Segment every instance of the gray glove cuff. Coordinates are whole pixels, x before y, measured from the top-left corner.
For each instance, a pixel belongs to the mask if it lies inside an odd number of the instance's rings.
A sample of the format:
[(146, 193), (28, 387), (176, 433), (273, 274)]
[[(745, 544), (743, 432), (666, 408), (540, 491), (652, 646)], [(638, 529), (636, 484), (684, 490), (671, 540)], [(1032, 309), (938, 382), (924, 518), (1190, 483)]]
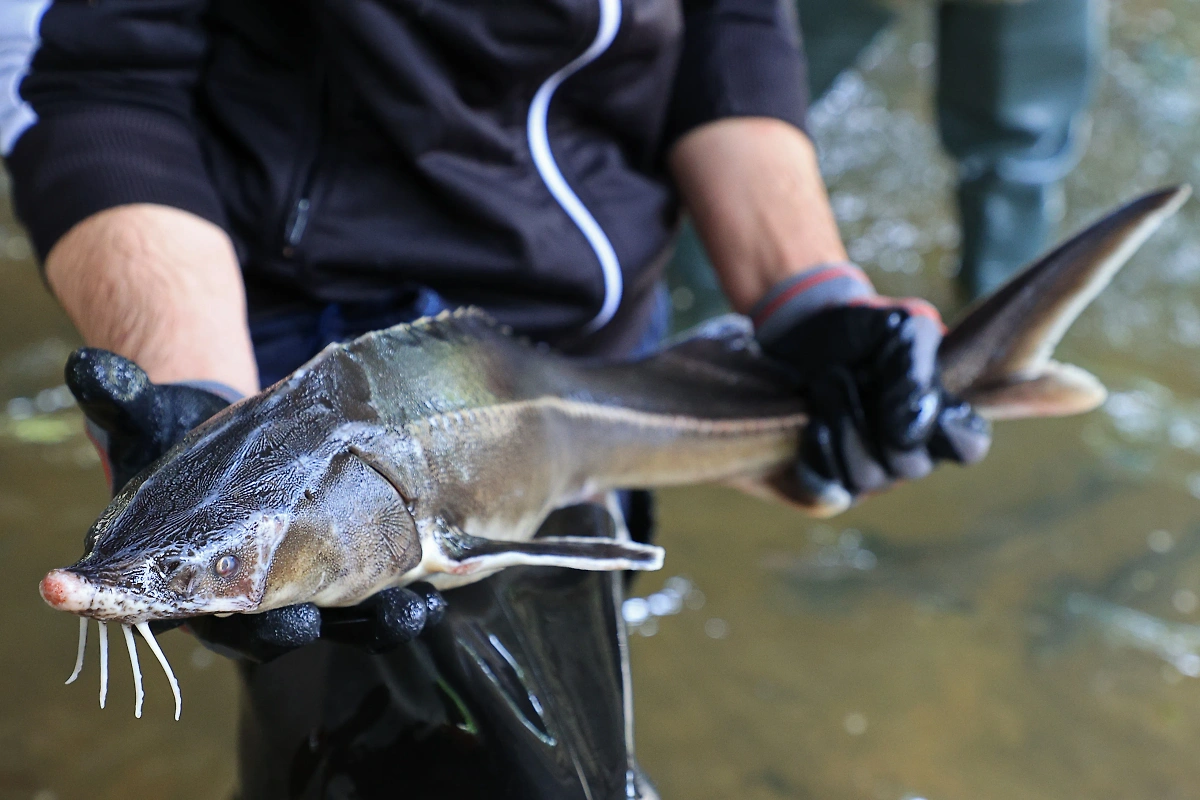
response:
[(849, 262), (835, 262), (820, 265), (779, 282), (751, 309), (750, 313), (759, 341), (769, 342), (783, 335), (802, 320), (825, 308), (861, 302), (876, 295), (870, 280), (860, 268)]
[(231, 404), (235, 403), (245, 397), (240, 391), (220, 382), (211, 380), (195, 380), (193, 381), (178, 381), (173, 385), (180, 385), (201, 390), (206, 391), (217, 396)]

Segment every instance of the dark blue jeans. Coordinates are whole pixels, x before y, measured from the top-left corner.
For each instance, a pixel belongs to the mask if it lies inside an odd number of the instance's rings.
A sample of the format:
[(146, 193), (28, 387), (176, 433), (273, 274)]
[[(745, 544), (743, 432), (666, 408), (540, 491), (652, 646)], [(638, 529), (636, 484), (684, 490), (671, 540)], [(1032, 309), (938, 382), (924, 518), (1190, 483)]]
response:
[(318, 304), (296, 304), (268, 309), (250, 308), (249, 322), (261, 383), (265, 387), (283, 378), (314, 356), (330, 343), (347, 341), (373, 330), (380, 330), (424, 316), (433, 316), (447, 308), (441, 297), (429, 290), (415, 292), (408, 302), (389, 303)]

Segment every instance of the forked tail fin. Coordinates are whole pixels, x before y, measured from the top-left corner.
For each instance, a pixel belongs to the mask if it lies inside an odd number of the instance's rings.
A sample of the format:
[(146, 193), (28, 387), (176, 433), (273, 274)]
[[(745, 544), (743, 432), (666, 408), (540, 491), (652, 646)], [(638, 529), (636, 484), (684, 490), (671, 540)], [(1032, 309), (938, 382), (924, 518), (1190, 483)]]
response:
[(971, 402), (982, 415), (994, 419), (1066, 415), (1090, 410), (1103, 402), (1106, 393), (1102, 384), (1086, 370), (1053, 361), (1051, 355), (1067, 329), (1137, 249), (1190, 196), (1191, 187), (1184, 185), (1152, 192), (1109, 214), (1022, 271), (1004, 286), (971, 308), (948, 332), (939, 352), (945, 388)]

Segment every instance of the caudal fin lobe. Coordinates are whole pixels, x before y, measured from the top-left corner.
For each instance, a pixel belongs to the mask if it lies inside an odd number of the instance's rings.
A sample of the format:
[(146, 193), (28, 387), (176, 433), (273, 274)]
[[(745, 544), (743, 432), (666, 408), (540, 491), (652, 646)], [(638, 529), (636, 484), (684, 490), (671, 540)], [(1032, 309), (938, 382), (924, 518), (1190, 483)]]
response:
[(993, 419), (1068, 415), (1094, 409), (1106, 398), (1102, 383), (1083, 369), (1053, 361), (1051, 355), (1068, 328), (1138, 248), (1164, 221), (1179, 209), (1192, 192), (1184, 185), (1148, 193), (1106, 216), (1022, 271), (1004, 286), (969, 310), (947, 333), (939, 353), (946, 388), (970, 401), (981, 414)]

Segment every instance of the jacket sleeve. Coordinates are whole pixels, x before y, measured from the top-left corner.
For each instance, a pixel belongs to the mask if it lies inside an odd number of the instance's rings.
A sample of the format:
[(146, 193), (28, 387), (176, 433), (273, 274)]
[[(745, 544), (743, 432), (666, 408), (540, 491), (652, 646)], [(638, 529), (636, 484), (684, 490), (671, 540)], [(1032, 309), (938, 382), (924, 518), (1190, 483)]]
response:
[(665, 131), (667, 147), (694, 127), (722, 118), (744, 116), (775, 117), (803, 129), (808, 101), (807, 76), (800, 43), (799, 28), (793, 0), (684, 0), (684, 39)]
[(0, 7), (0, 148), (10, 172), (16, 213), (28, 229), (40, 260), (75, 223), (106, 208), (131, 203), (159, 203), (189, 211), (218, 224), (225, 224), (221, 205), (206, 172), (196, 133), (194, 108), (197, 79), (207, 45), (203, 21), (207, 0), (121, 0), (102, 2), (75, 0), (4, 0)]

